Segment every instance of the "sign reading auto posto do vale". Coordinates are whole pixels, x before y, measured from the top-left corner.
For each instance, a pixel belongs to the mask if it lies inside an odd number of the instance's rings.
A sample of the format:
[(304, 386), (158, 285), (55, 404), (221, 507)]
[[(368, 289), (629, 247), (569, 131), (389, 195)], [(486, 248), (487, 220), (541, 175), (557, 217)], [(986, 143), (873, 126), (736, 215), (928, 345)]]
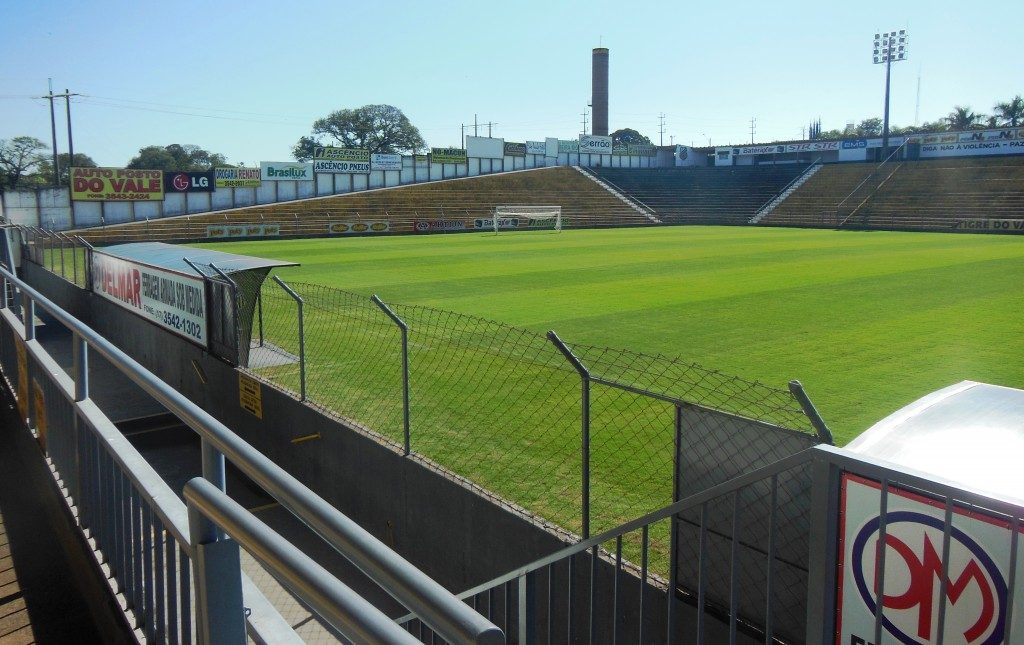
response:
[(207, 322), (204, 283), (202, 279), (157, 268), (105, 254), (97, 250), (92, 253), (91, 287), (94, 293), (132, 312), (146, 320), (171, 331), (203, 347), (207, 347)]
[(70, 172), (71, 184), (71, 199), (75, 201), (102, 201), (107, 200), (134, 201), (163, 200), (164, 196), (162, 171), (158, 170), (115, 168), (96, 168), (72, 167)]

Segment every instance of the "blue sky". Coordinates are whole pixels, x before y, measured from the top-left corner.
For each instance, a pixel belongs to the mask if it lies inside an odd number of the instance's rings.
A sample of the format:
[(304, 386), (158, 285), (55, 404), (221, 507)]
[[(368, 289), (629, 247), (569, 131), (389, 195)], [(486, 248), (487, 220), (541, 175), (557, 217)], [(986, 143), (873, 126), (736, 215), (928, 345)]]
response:
[[(681, 2), (403, 2), (248, 1), (164, 2), (0, 0), (0, 140), (26, 134), (50, 142), (48, 103), (40, 97), (52, 76), (55, 90), (83, 93), (72, 101), (75, 148), (104, 165), (121, 166), (145, 144), (190, 143), (225, 154), (232, 163), (290, 159), (291, 145), (310, 130), (312, 121), (336, 109), (386, 102), (404, 110), (431, 146), (459, 145), (461, 123), (494, 122), (493, 135), (516, 141), (576, 137), (590, 96), (591, 49), (601, 44), (610, 48), (610, 128), (633, 127), (659, 142), (659, 114), (665, 113), (664, 143), (724, 144), (750, 142), (750, 118), (756, 118), (756, 141), (800, 138), (802, 127), (819, 116), (826, 130), (882, 113), (885, 68), (871, 64), (871, 40), (876, 31), (909, 28), (911, 60), (893, 66), (892, 123), (914, 123), (917, 80), (921, 73), (920, 121), (936, 120), (959, 103), (990, 114), (993, 103), (1024, 93), (1024, 40), (1019, 35), (1020, 2), (997, 1), (975, 6), (951, 2), (770, 2), (693, 3)], [(60, 101), (57, 148), (66, 152), (66, 133)]]

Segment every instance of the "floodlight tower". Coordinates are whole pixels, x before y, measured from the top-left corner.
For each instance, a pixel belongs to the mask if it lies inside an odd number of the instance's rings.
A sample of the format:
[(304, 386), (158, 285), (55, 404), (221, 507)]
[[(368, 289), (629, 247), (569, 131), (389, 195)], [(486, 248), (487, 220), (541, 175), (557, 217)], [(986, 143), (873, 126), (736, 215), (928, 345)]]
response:
[(891, 62), (896, 61), (902, 61), (907, 59), (908, 47), (908, 35), (906, 29), (874, 35), (874, 42), (873, 59), (875, 64), (885, 63), (886, 67), (885, 97), (883, 127), (883, 137), (882, 146), (885, 156), (888, 156), (889, 119), (890, 80)]

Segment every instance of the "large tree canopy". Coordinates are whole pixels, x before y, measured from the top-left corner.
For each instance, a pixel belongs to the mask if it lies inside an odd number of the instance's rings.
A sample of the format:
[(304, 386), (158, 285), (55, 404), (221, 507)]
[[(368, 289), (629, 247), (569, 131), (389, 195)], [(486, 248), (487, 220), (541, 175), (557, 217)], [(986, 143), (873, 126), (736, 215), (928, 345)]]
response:
[(997, 116), (1001, 119), (1004, 126), (1016, 127), (1024, 123), (1024, 100), (1019, 94), (1009, 101), (997, 103), (994, 107)]
[(38, 176), (33, 174), (44, 160), (44, 151), (48, 150), (48, 146), (34, 137), (28, 136), (19, 136), (9, 140), (0, 140), (0, 189), (7, 189), (25, 185), (41, 183)]
[(313, 122), (312, 136), (303, 136), (293, 148), (294, 157), (301, 162), (312, 158), (314, 147), (321, 145), (337, 145), (343, 147), (366, 149), (373, 153), (395, 153), (410, 152), (423, 149), (426, 145), (419, 131), (398, 108), (388, 105), (366, 105), (359, 108), (339, 110)]
[(951, 130), (965, 130), (982, 127), (985, 117), (984, 115), (973, 112), (969, 106), (955, 106), (954, 110), (950, 112), (946, 119)]
[(43, 159), (39, 165), (39, 174), (45, 183), (56, 185), (66, 185), (69, 183), (71, 167), (97, 167), (96, 162), (92, 158), (85, 154), (75, 152), (73, 161), (70, 159), (68, 153), (58, 153), (59, 176), (54, 177), (52, 160), (48, 158)]
[(639, 145), (641, 144), (652, 145), (651, 140), (646, 136), (631, 128), (622, 128), (611, 133), (613, 146), (626, 145)]
[(149, 169), (169, 171), (202, 171), (209, 170), (217, 166), (223, 166), (227, 163), (225, 156), (217, 153), (212, 153), (195, 145), (185, 144), (171, 144), (163, 147), (154, 145), (141, 148), (138, 154), (128, 162), (127, 168), (140, 169)]

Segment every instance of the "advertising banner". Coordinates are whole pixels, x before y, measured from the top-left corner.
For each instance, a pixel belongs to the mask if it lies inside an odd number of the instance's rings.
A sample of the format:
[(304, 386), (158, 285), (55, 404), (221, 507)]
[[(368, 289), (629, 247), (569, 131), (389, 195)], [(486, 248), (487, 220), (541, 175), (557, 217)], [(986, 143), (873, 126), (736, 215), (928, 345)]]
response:
[(319, 173), (370, 173), (370, 154), (369, 150), (337, 147), (315, 147), (314, 152), (314, 172)]
[[(1024, 558), (1016, 558), (1016, 571), (1011, 571), (1011, 531), (1007, 521), (989, 515), (977, 507), (965, 508), (954, 504), (950, 534), (945, 535), (945, 504), (894, 486), (888, 487), (884, 546), (879, 547), (881, 483), (846, 473), (842, 479), (840, 542), (841, 548), (838, 570), (837, 645), (873, 642), (879, 580), (884, 580), (882, 607), (883, 643), (935, 643), (941, 631), (946, 643), (1024, 643), (1024, 595), (1014, 594), (1011, 609), (1007, 581), (1024, 575)], [(885, 549), (884, 575), (878, 575), (878, 554)], [(945, 605), (944, 622), (940, 623), (940, 604)], [(1007, 617), (1012, 609), (1013, 626), (1007, 626)], [(943, 588), (946, 597), (939, 601)]]
[(467, 153), (466, 149), (447, 148), (431, 148), (431, 163), (436, 164), (442, 164), (446, 163), (453, 164), (464, 164), (468, 163)]
[(382, 220), (373, 220), (361, 221), (352, 221), (334, 222), (328, 225), (327, 230), (328, 234), (379, 233), (390, 232), (390, 222)]
[(370, 150), (338, 147), (323, 146), (314, 148), (314, 160), (321, 159), (325, 159), (341, 161), (362, 162), (370, 162)]
[(313, 181), (313, 163), (289, 162), (260, 162), (261, 180), (291, 181)]
[(629, 155), (629, 149), (628, 145), (624, 144), (613, 144), (612, 150), (612, 154), (617, 155)]
[(260, 169), (254, 168), (214, 168), (214, 175), (215, 187), (219, 188), (236, 187), (259, 187), (261, 184), (261, 173)]
[(316, 173), (349, 173), (366, 174), (370, 172), (371, 166), (370, 162), (343, 161), (330, 159), (314, 159), (313, 164), (313, 171)]
[(703, 155), (698, 154), (693, 148), (687, 146), (677, 145), (675, 153), (675, 166), (692, 166), (697, 165), (698, 161)]
[(466, 223), (460, 220), (421, 220), (415, 222), (414, 227), (415, 232), (420, 233), (425, 233), (441, 231), (460, 231), (466, 229)]
[[(518, 218), (498, 218), (498, 229), (513, 229), (518, 228), (519, 224)], [(493, 230), (494, 228), (494, 219), (482, 218), (473, 220), (475, 228)]]
[(205, 287), (203, 279), (156, 268), (108, 255), (97, 250), (92, 253), (91, 289), (94, 293), (130, 311), (203, 347), (207, 347), (207, 329)]
[(527, 154), (540, 155), (547, 155), (547, 146), (546, 142), (538, 141), (527, 141), (525, 145)]
[(966, 143), (958, 143), (922, 144), (920, 151), (921, 158), (973, 156), (1024, 154), (1024, 140), (990, 140), (988, 141), (978, 141)]
[(629, 156), (642, 156), (651, 157), (656, 155), (656, 150), (654, 146), (650, 144), (628, 144), (627, 148)]
[(402, 170), (402, 156), (399, 154), (392, 154), (376, 153), (371, 155), (371, 170), (389, 170), (398, 171)]
[(204, 172), (164, 172), (164, 188), (165, 192), (213, 192), (215, 182), (214, 175), (214, 171), (208, 171)]
[(557, 140), (558, 148), (558, 153), (575, 153), (579, 151), (579, 142), (575, 140)]
[(525, 143), (505, 142), (504, 145), (504, 156), (525, 157), (527, 153), (527, 146)]
[(415, 154), (413, 157), (413, 162), (415, 167), (425, 167), (429, 165), (429, 156), (425, 154)]
[(841, 149), (847, 150), (852, 149), (859, 149), (868, 148), (868, 140), (865, 138), (858, 138), (860, 139), (849, 140), (845, 140), (841, 142)]
[(118, 168), (88, 168), (72, 167), (70, 175), (71, 179), (71, 199), (75, 201), (101, 201), (105, 200), (136, 201), (160, 201), (164, 199), (163, 174), (161, 170), (145, 170)]
[(207, 238), (213, 238), (261, 237), (275, 237), (280, 235), (280, 224), (239, 224), (237, 225), (213, 225), (207, 226)]
[(503, 156), (504, 143), (503, 139), (499, 138), (472, 136), (467, 136), (465, 139), (467, 154), (469, 157), (485, 159), (485, 158), (498, 159)]
[(612, 140), (610, 136), (585, 135), (581, 135), (579, 139), (579, 153), (611, 154), (612, 146)]
[(952, 228), (957, 230), (1009, 231), (1024, 232), (1024, 219), (978, 218), (959, 218), (953, 223)]

